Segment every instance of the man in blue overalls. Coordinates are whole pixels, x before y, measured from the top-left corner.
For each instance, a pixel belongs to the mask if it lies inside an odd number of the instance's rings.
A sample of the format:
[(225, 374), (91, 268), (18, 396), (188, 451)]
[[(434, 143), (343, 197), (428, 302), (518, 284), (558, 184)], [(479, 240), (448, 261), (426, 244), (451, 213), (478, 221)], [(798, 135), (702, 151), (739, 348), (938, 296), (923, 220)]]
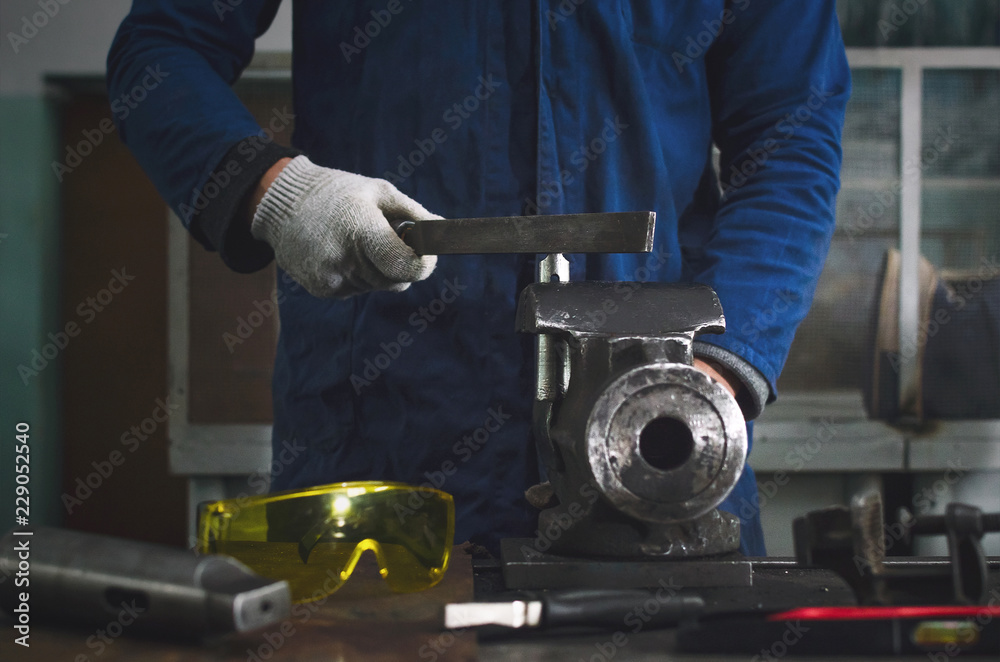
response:
[[(457, 540), (472, 539), (495, 549), (500, 537), (533, 535), (537, 517), (522, 493), (540, 479), (530, 431), (535, 338), (514, 333), (514, 309), (519, 291), (534, 279), (536, 255), (418, 257), (395, 236), (386, 218), (456, 217), (641, 210), (658, 212), (654, 254), (571, 256), (571, 279), (703, 282), (716, 289), (727, 317), (728, 332), (696, 343), (697, 365), (732, 391), (749, 421), (771, 400), (795, 330), (808, 310), (832, 235), (841, 156), (840, 135), (851, 81), (832, 0), (713, 0), (673, 2), (555, 0), (294, 2), (294, 151), (274, 145), (229, 88), (252, 57), (254, 41), (273, 20), (280, 0), (135, 0), (107, 59), (110, 97), (115, 100), (154, 70), (161, 81), (118, 122), (122, 138), (193, 235), (237, 271), (250, 272), (277, 260), (281, 326), (274, 376), (274, 444), (293, 439), (308, 446), (274, 481), (274, 490), (360, 478), (432, 483), (456, 496)], [(748, 468), (723, 507), (741, 516), (744, 553), (764, 553), (753, 475)], [(713, 143), (721, 153), (718, 171), (712, 164)]]

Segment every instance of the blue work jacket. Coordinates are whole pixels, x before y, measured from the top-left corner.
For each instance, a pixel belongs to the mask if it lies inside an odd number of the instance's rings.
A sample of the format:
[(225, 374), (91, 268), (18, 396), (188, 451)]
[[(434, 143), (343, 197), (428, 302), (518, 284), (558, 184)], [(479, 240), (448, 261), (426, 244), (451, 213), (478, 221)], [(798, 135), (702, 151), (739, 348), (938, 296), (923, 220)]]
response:
[[(727, 332), (703, 339), (745, 360), (766, 380), (772, 395), (796, 328), (809, 308), (833, 230), (841, 158), (840, 137), (851, 80), (832, 0), (703, 1), (577, 0), (470, 1), (372, 0), (338, 2), (299, 0), (293, 6), (294, 145), (318, 164), (391, 181), (405, 193), (444, 217), (643, 210), (657, 212), (654, 254), (571, 256), (573, 279), (705, 282), (717, 291), (727, 318)], [(272, 475), (275, 489), (346, 480), (378, 478), (432, 484), (456, 496), (457, 540), (474, 539), (495, 549), (499, 537), (534, 535), (537, 513), (524, 501), (523, 490), (540, 477), (531, 434), (534, 338), (514, 333), (514, 312), (519, 291), (534, 278), (536, 255), (442, 256), (433, 275), (402, 293), (377, 292), (342, 300), (317, 300), (278, 270), (281, 326), (273, 381), (275, 456), (291, 440), (307, 447)], [(271, 258), (267, 246), (222, 245), (205, 210), (214, 170), (250, 136), (269, 136), (244, 108), (229, 87), (251, 60), (255, 37), (265, 31), (277, 10), (278, 0), (136, 0), (108, 55), (111, 100), (132, 90), (154, 71), (158, 82), (118, 120), (119, 131), (157, 187), (199, 240), (241, 271), (261, 267)], [(743, 519), (743, 551), (763, 554), (755, 480), (748, 468), (724, 506)]]

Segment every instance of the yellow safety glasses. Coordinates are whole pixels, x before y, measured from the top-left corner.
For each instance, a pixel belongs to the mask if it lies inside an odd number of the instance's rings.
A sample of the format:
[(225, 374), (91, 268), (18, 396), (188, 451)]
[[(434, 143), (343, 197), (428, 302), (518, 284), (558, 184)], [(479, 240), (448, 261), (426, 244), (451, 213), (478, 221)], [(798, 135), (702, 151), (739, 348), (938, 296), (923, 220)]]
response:
[(201, 504), (199, 515), (199, 552), (224, 554), (234, 557), (264, 577), (288, 581), (294, 602), (308, 602), (332, 593), (350, 576), (365, 549), (375, 552), (381, 575), (393, 592), (412, 592), (426, 589), (441, 581), (448, 564), (454, 537), (454, 504), (451, 495), (436, 489), (389, 482), (366, 481), (342, 483)]

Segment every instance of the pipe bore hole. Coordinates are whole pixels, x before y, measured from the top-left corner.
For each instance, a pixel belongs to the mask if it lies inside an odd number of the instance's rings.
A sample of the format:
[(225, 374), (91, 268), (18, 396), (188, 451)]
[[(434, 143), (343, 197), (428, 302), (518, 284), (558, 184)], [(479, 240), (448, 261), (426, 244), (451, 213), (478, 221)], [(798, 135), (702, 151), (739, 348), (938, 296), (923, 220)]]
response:
[(692, 434), (688, 426), (678, 419), (666, 417), (662, 417), (651, 420), (641, 431), (639, 439), (639, 454), (650, 466), (663, 471), (668, 471), (683, 465), (691, 456), (695, 446)]

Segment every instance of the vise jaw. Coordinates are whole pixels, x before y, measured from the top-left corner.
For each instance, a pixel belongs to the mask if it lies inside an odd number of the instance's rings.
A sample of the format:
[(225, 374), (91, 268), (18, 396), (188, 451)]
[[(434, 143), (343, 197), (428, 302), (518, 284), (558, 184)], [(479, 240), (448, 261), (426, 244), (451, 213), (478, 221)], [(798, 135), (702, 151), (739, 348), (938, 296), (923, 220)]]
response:
[(607, 556), (623, 558), (694, 557), (734, 551), (739, 545), (739, 519), (715, 509), (737, 483), (747, 454), (746, 425), (736, 401), (725, 389), (693, 366), (692, 344), (696, 334), (724, 332), (725, 322), (720, 303), (712, 288), (701, 285), (624, 282), (554, 282), (544, 279), (527, 287), (520, 296), (516, 323), (519, 331), (539, 334), (539, 386), (533, 413), (536, 442), (554, 494), (539, 518), (539, 530), (551, 540), (553, 553), (574, 556)]

